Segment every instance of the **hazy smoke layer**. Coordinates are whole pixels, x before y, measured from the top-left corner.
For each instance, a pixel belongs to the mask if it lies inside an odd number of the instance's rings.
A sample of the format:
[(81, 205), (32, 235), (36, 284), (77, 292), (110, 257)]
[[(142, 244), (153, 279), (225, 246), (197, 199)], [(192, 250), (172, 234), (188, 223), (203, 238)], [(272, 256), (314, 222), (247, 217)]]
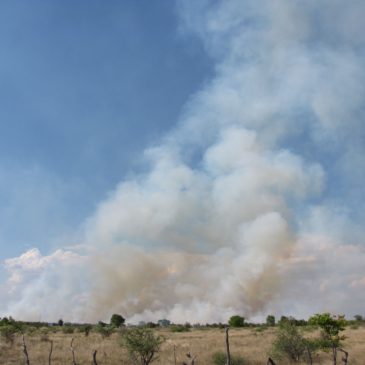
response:
[(92, 320), (108, 318), (112, 312), (120, 312), (132, 321), (169, 318), (175, 321), (226, 321), (229, 315), (239, 313), (254, 318), (269, 312), (305, 316), (314, 312), (327, 310), (352, 314), (361, 311), (365, 293), (363, 230), (360, 224), (364, 217), (364, 202), (361, 182), (364, 169), (364, 84), (365, 5), (363, 1), (312, 0), (251, 1), (179, 1), (182, 35), (193, 34), (200, 37), (207, 51), (216, 62), (215, 77), (192, 97), (175, 129), (165, 136), (161, 144), (147, 149), (144, 154), (149, 167), (146, 172), (122, 182), (86, 223), (82, 254), (64, 250), (43, 258), (36, 249), (7, 262), (6, 266), (12, 275), (5, 289), (11, 297), (8, 312), (21, 316), (49, 318), (66, 317), (75, 320)]

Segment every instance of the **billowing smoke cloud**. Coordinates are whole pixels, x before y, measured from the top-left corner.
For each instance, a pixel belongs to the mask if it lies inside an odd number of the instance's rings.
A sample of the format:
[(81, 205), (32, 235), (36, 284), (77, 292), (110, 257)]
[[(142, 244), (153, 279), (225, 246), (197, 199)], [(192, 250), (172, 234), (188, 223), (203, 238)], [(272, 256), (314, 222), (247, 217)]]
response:
[[(225, 1), (178, 2), (182, 36), (198, 36), (216, 63), (214, 78), (191, 98), (176, 128), (165, 135), (160, 144), (145, 150), (146, 171), (120, 183), (85, 224), (82, 255), (63, 250), (44, 258), (36, 250), (5, 263), (12, 276), (3, 291), (12, 292), (7, 312), (24, 317), (40, 316), (49, 319), (95, 320), (108, 318), (114, 312), (123, 313), (130, 321), (155, 320), (164, 317), (177, 321), (226, 321), (229, 315), (240, 313), (252, 318), (270, 313), (306, 316), (316, 311), (361, 312), (365, 285), (363, 233), (364, 204), (361, 180), (365, 165), (363, 127), (365, 86), (364, 49), (365, 41), (363, 21), (365, 6), (362, 1), (342, 2), (338, 0)], [(25, 281), (23, 271), (29, 271), (29, 260), (37, 261), (32, 276)]]

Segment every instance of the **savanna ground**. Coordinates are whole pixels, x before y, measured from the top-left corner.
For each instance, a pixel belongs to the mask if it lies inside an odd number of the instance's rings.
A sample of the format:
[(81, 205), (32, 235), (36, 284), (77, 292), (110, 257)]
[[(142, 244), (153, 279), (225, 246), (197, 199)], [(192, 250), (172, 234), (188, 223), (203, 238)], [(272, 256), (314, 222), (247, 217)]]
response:
[[(51, 339), (53, 343), (52, 365), (72, 364), (72, 354), (70, 348), (71, 339), (75, 338), (73, 344), (77, 365), (87, 365), (92, 364), (92, 352), (97, 349), (97, 359), (98, 365), (132, 364), (125, 349), (120, 346), (120, 336), (117, 332), (106, 338), (96, 333), (91, 333), (86, 337), (84, 333), (65, 334), (61, 332), (42, 334), (38, 332), (25, 337), (31, 365), (47, 365)], [(166, 328), (153, 330), (166, 338), (158, 358), (153, 364), (174, 365), (174, 346), (178, 365), (187, 360), (185, 353), (189, 352), (197, 356), (196, 365), (213, 365), (212, 354), (218, 351), (225, 352), (225, 329), (193, 329), (188, 332), (175, 333)], [(232, 355), (241, 355), (246, 361), (247, 365), (265, 364), (278, 328), (268, 327), (270, 328), (243, 328), (230, 330), (230, 346)], [(343, 343), (343, 348), (349, 352), (349, 365), (365, 365), (365, 325), (357, 328), (348, 328), (343, 332), (346, 337)], [(2, 339), (0, 345), (0, 365), (6, 365), (25, 364), (21, 336), (17, 335), (13, 344), (7, 343)], [(331, 364), (331, 358), (329, 353), (320, 352), (314, 356), (314, 364)], [(302, 328), (307, 337), (316, 335), (318, 331)], [(277, 361), (277, 365), (289, 363), (283, 360)]]

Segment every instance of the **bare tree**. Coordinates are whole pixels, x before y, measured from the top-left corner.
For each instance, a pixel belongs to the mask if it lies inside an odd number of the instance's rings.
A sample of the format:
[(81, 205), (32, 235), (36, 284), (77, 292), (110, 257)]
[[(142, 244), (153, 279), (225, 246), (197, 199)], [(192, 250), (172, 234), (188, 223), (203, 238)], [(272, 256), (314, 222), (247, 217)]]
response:
[(274, 361), (269, 357), (267, 363), (267, 365), (276, 365)]

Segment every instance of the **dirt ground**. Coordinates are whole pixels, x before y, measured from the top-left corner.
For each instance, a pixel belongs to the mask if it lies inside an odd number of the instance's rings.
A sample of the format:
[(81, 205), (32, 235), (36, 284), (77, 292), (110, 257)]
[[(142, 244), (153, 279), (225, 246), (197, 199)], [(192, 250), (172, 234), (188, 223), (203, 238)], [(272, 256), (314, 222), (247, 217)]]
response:
[[(70, 348), (71, 339), (75, 338), (73, 344), (77, 365), (87, 365), (92, 364), (92, 352), (97, 349), (97, 359), (98, 365), (132, 364), (125, 351), (120, 345), (120, 335), (116, 334), (104, 339), (98, 334), (92, 333), (87, 337), (82, 333), (68, 334), (59, 333), (37, 334), (25, 337), (31, 365), (48, 365), (48, 359), (51, 339), (53, 343), (52, 365), (72, 364), (72, 354)], [(158, 357), (152, 364), (175, 365), (174, 352), (175, 347), (176, 365), (181, 364), (187, 360), (185, 353), (189, 352), (197, 357), (195, 365), (213, 365), (212, 354), (218, 351), (225, 351), (225, 333), (223, 329), (194, 329), (189, 332), (173, 333), (167, 329), (157, 329), (158, 334), (165, 336), (166, 340)], [(230, 346), (232, 354), (244, 356), (248, 365), (266, 365), (267, 358), (275, 335), (276, 328), (261, 329), (257, 328), (230, 329)], [(365, 365), (365, 327), (360, 327), (356, 329), (346, 329), (345, 334), (344, 348), (349, 352), (349, 365)], [(25, 364), (21, 343), (21, 337), (17, 336), (12, 345), (1, 340), (0, 347), (0, 365)], [(315, 356), (315, 363), (324, 365), (331, 364), (330, 354), (322, 352)], [(311, 331), (307, 336), (316, 335)], [(277, 365), (286, 364), (283, 360)]]

